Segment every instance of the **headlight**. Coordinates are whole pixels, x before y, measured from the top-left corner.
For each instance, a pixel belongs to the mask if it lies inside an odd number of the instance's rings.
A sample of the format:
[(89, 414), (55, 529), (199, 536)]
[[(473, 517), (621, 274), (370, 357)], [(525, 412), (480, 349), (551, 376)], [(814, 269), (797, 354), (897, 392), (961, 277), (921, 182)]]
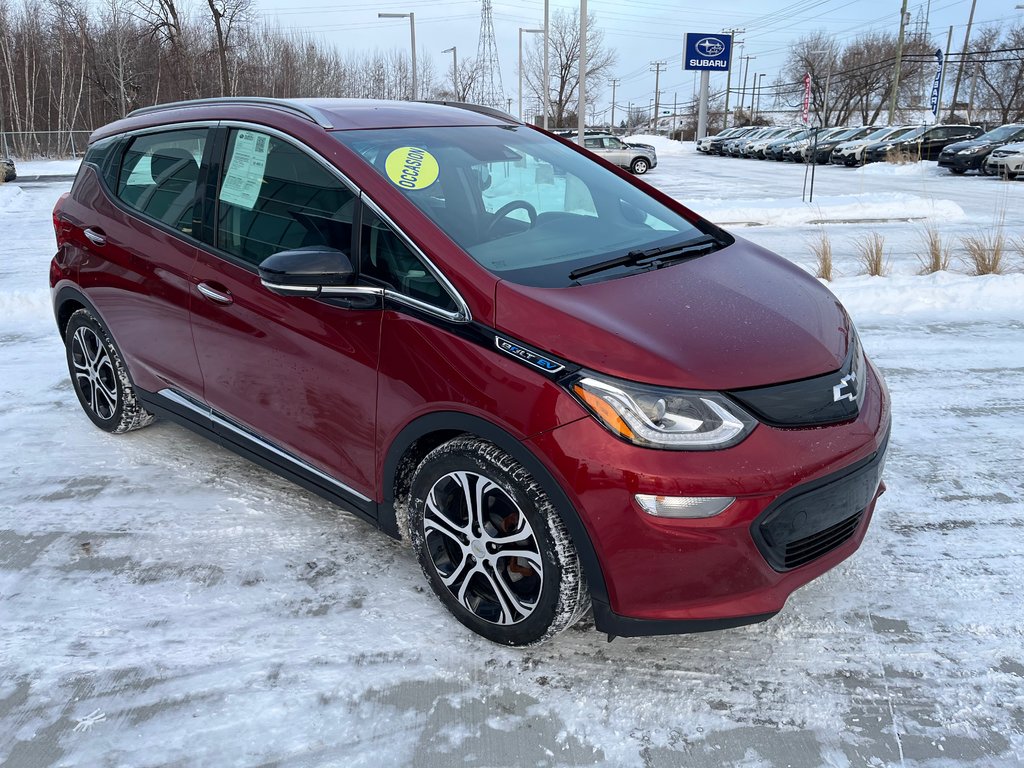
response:
[(985, 150), (987, 148), (983, 146), (978, 146), (962, 149), (956, 152), (957, 155), (964, 155), (977, 154)]
[(891, 144), (887, 144), (882, 146), (878, 149), (881, 151), (887, 151), (885, 152), (892, 150), (897, 145)]
[(725, 448), (741, 442), (756, 425), (756, 421), (734, 403), (719, 393), (661, 388), (587, 374), (581, 374), (568, 382), (569, 389), (609, 431), (621, 438), (639, 446), (675, 450), (713, 450)]

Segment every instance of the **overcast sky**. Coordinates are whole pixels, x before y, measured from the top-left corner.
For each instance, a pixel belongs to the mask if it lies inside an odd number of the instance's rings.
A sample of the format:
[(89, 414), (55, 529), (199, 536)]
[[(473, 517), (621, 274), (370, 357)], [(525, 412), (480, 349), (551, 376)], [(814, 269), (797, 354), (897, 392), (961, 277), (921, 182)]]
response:
[[(821, 29), (843, 42), (871, 30), (897, 30), (901, 0), (730, 0), (716, 3), (676, 2), (669, 0), (589, 0), (588, 9), (605, 33), (605, 43), (619, 54), (614, 76), (620, 80), (615, 100), (622, 108), (631, 102), (646, 107), (653, 97), (655, 77), (650, 62), (667, 62), (660, 81), (663, 100), (670, 104), (676, 93), (681, 102), (689, 98), (697, 85), (694, 74), (681, 69), (682, 38), (685, 32), (716, 32), (731, 28), (745, 28), (743, 54), (753, 56), (749, 64), (750, 75), (767, 71), (766, 84), (775, 79), (791, 42)], [(341, 3), (324, 0), (254, 0), (262, 14), (283, 26), (315, 34), (347, 51), (409, 48), (409, 25), (406, 19), (377, 19), (377, 12), (415, 12), (417, 49), (430, 55), (439, 76), (447, 73), (451, 55), (441, 51), (456, 45), (460, 58), (476, 53), (480, 28), (481, 0), (347, 0)], [(493, 16), (504, 89), (509, 98), (517, 96), (518, 28), (543, 27), (543, 0), (493, 1)], [(953, 26), (953, 51), (961, 49), (972, 0), (908, 0), (912, 30), (917, 20), (929, 17), (929, 32), (937, 47), (945, 47), (949, 26)], [(1024, 24), (1024, 11), (1015, 9), (1023, 0), (978, 0), (974, 26)], [(725, 90), (725, 74), (712, 75), (712, 90)], [(606, 109), (611, 99), (610, 85), (599, 97), (600, 109)], [(551, 9), (578, 7), (578, 3), (551, 0)], [(728, 10), (711, 10), (708, 5), (728, 6)]]

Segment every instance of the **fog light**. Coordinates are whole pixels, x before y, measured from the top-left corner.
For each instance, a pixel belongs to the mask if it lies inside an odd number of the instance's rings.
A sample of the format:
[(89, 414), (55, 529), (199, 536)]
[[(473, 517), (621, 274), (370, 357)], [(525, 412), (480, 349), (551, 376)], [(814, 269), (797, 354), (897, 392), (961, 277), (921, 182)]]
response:
[(635, 498), (640, 507), (647, 513), (653, 516), (667, 518), (708, 518), (720, 514), (736, 500), (732, 497), (678, 497), (637, 494)]

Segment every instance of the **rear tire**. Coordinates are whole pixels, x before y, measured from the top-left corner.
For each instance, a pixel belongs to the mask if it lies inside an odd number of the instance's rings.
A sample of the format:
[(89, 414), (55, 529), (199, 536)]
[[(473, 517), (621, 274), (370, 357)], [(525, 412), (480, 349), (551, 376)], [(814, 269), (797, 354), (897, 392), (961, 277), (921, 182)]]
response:
[(465, 435), (443, 444), (424, 457), (412, 480), (408, 526), (409, 538), (431, 588), (449, 611), (465, 626), (493, 642), (514, 646), (537, 644), (573, 625), (590, 607), (589, 593), (575, 547), (558, 513), (540, 486), (521, 464), (492, 443)]
[(108, 332), (87, 309), (79, 309), (71, 315), (65, 334), (66, 353), (70, 376), (81, 406), (92, 422), (101, 429), (113, 433), (122, 433), (145, 427), (155, 419), (145, 410), (135, 395), (130, 378), (119, 353)]
[(955, 175), (963, 175), (966, 173), (966, 169), (958, 168), (949, 168), (950, 172)]

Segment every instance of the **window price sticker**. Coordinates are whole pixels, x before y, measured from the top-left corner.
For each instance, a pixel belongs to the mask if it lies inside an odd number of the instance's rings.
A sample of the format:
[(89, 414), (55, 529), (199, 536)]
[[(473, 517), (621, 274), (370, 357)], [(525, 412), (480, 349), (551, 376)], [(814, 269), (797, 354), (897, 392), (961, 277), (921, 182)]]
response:
[(250, 210), (252, 210), (258, 198), (265, 171), (270, 142), (266, 135), (248, 131), (237, 131), (230, 162), (219, 195), (221, 201)]

